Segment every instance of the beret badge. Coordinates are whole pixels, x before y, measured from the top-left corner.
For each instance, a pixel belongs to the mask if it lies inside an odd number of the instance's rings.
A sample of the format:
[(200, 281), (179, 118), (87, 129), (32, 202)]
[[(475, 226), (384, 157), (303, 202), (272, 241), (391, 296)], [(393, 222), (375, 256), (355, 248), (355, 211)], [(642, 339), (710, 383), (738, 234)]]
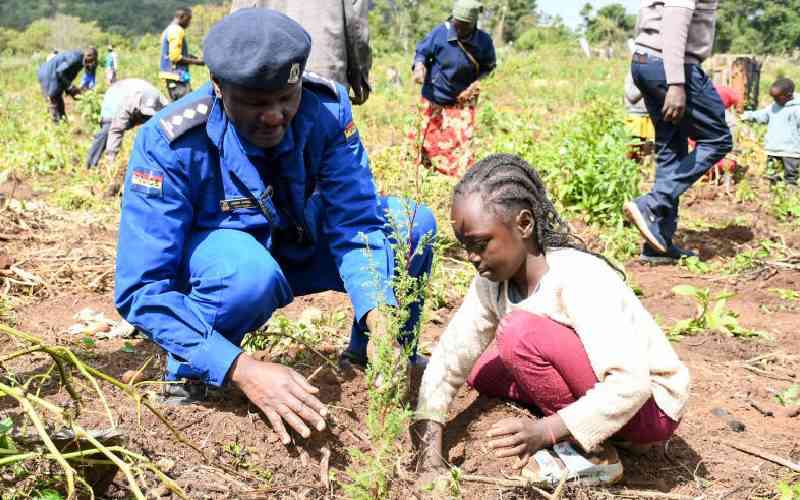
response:
[(300, 78), (300, 63), (295, 63), (291, 66), (289, 74), (288, 84), (295, 84), (299, 82)]

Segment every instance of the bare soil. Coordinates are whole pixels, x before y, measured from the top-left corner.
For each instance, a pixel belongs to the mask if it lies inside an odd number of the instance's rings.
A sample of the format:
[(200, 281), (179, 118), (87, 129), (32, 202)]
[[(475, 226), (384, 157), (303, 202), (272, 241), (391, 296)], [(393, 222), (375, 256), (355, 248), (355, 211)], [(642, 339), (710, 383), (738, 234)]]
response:
[[(641, 300), (664, 327), (692, 315), (696, 307), (690, 300), (673, 296), (670, 289), (679, 283), (737, 292), (730, 304), (744, 326), (769, 333), (771, 340), (733, 338), (710, 332), (676, 341), (674, 347), (692, 372), (692, 394), (689, 410), (672, 441), (639, 457), (622, 452), (625, 471), (624, 484), (609, 490), (570, 490), (567, 498), (609, 498), (623, 490), (645, 490), (711, 498), (772, 498), (776, 482), (791, 477), (786, 468), (730, 448), (726, 443), (737, 443), (759, 448), (796, 462), (800, 461), (800, 418), (763, 415), (757, 408), (778, 411), (774, 395), (800, 380), (800, 336), (798, 332), (798, 303), (782, 300), (769, 290), (773, 288), (800, 290), (800, 272), (775, 268), (730, 278), (718, 274), (694, 275), (680, 267), (652, 267), (631, 262), (626, 266), (630, 281), (642, 290)], [(329, 430), (284, 448), (263, 418), (233, 389), (201, 405), (162, 408), (167, 419), (205, 453), (205, 459), (188, 447), (177, 443), (155, 417), (143, 411), (140, 421), (130, 400), (117, 390), (107, 390), (110, 405), (130, 448), (158, 462), (193, 498), (319, 498), (342, 493), (321, 487), (319, 464), (324, 446), (331, 450), (330, 468), (342, 482), (350, 461), (348, 449), (370, 450), (366, 434), (367, 388), (364, 375), (357, 370), (337, 375), (325, 368), (314, 381), (332, 412)], [(117, 319), (112, 303), (111, 280), (101, 279), (90, 288), (96, 276), (80, 270), (81, 259), (73, 263), (74, 288), (13, 287), (6, 290), (18, 305), (15, 312), (18, 327), (55, 344), (70, 345), (93, 365), (118, 378), (153, 358), (144, 373), (151, 380), (159, 380), (164, 360), (160, 349), (145, 339), (98, 340), (92, 349), (67, 332), (77, 312), (87, 307)], [(701, 186), (688, 199), (682, 217), (714, 224), (710, 229), (680, 230), (679, 242), (698, 250), (703, 259), (715, 262), (756, 246), (760, 240), (783, 236), (794, 252), (800, 251), (796, 230), (777, 223), (758, 203), (738, 204)], [(445, 438), (448, 460), (466, 473), (496, 477), (512, 474), (511, 461), (496, 460), (485, 448), (484, 434), (498, 419), (527, 414), (527, 410), (481, 396), (465, 386), (455, 400)], [(90, 221), (73, 221), (59, 238), (41, 239), (33, 225), (28, 233), (17, 229), (0, 242), (0, 251), (31, 273), (52, 267), (43, 257), (53, 245), (59, 245), (58, 254), (90, 257), (70, 253), (87, 243), (95, 249), (114, 244), (114, 230)], [(283, 312), (297, 318), (308, 305), (327, 313), (348, 309), (348, 300), (343, 294), (327, 293), (298, 299)], [(533, 492), (462, 482), (463, 498), (537, 498)], [(392, 492), (395, 498), (412, 498), (411, 447), (406, 439)], [(108, 428), (100, 402), (86, 399), (81, 421), (88, 428)], [(303, 374), (309, 375), (323, 363), (313, 354), (301, 348), (285, 354)], [(44, 358), (6, 367), (24, 378), (45, 366)], [(318, 347), (333, 358), (346, 341), (347, 331)], [(443, 329), (442, 323), (426, 327), (422, 345), (433, 345)], [(113, 498), (127, 498), (123, 478), (117, 477), (108, 495)], [(64, 403), (68, 398), (62, 387), (51, 385), (47, 398)], [(729, 421), (711, 412), (722, 408), (745, 428), (735, 432)], [(0, 413), (15, 413), (12, 402), (0, 399)], [(437, 312), (443, 320), (449, 319), (458, 303)], [(746, 361), (766, 355), (765, 359), (751, 363), (760, 373), (745, 369)], [(99, 255), (101, 264), (113, 266), (113, 255)], [(5, 340), (0, 352), (16, 349)], [(65, 274), (49, 274), (65, 281)]]

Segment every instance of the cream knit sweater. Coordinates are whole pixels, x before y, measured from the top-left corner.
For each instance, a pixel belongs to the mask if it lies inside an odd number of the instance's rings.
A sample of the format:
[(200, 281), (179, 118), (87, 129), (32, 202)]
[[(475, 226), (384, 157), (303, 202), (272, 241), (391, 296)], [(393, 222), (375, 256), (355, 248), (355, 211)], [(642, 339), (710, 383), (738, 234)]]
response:
[(449, 324), (435, 348), (421, 383), (416, 419), (429, 419), (445, 423), (449, 407), (458, 389), (462, 386), (478, 358), (492, 341), (500, 318), (512, 310), (523, 310), (546, 316), (575, 330), (582, 341), (599, 382), (581, 398), (559, 412), (569, 431), (584, 449), (591, 450), (622, 428), (652, 395), (661, 410), (676, 421), (683, 416), (689, 396), (689, 373), (654, 320), (631, 290), (614, 270), (597, 257), (572, 249), (553, 249), (545, 255), (549, 269), (543, 277), (535, 293), (518, 303), (509, 302), (507, 283), (495, 283), (479, 276), (474, 279), (463, 303)]

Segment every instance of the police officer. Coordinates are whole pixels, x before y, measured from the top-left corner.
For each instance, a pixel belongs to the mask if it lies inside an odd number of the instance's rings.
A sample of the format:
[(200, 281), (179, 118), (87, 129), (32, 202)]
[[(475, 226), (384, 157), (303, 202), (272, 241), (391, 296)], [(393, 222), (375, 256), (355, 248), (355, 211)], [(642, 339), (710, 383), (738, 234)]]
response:
[[(406, 228), (412, 247), (436, 229), (430, 210), (377, 194), (364, 147), (352, 118), (350, 102), (342, 85), (302, 76), (312, 41), (298, 24), (276, 10), (242, 9), (213, 26), (205, 41), (204, 57), (213, 81), (161, 111), (141, 128), (130, 160), (122, 206), (116, 274), (115, 302), (120, 314), (168, 352), (166, 380), (188, 379), (184, 386), (169, 384), (175, 396), (187, 402), (202, 398), (207, 386), (235, 385), (262, 410), (285, 443), (290, 442), (283, 421), (305, 437), (311, 428), (324, 429), (326, 409), (314, 395), (317, 390), (295, 371), (279, 364), (259, 361), (241, 352), (240, 344), (245, 333), (261, 326), (275, 310), (288, 304), (297, 296), (328, 290), (347, 291), (356, 313), (350, 345), (343, 356), (355, 363), (366, 363), (367, 331), (376, 336), (385, 333), (378, 305), (397, 303), (390, 284), (394, 259), (386, 231), (387, 209)], [(429, 244), (414, 253), (409, 272), (418, 277), (430, 271), (432, 255)], [(410, 308), (415, 324), (420, 305)]]

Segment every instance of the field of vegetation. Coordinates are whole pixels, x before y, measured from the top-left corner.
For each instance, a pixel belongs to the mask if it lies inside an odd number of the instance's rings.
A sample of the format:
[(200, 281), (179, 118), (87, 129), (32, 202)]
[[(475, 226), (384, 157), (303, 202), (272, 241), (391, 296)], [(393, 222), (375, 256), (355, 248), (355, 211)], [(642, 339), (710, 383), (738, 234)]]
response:
[[(408, 498), (414, 495), (413, 450), (406, 431), (418, 381), (397, 374), (387, 345), (369, 372), (342, 372), (334, 361), (348, 339), (351, 310), (346, 296), (334, 292), (299, 298), (248, 339), (245, 348), (261, 357), (280, 360), (312, 378), (330, 411), (329, 430), (284, 447), (261, 415), (238, 394), (229, 393), (193, 407), (160, 407), (154, 400), (165, 361), (162, 351), (147, 340), (119, 331), (112, 299), (119, 201), (102, 195), (117, 165), (87, 171), (82, 164), (95, 130), (103, 88), (68, 103), (69, 122), (52, 126), (34, 74), (45, 53), (0, 58), (0, 423), (0, 495), (1, 499), (90, 497), (91, 488), (108, 498)], [(497, 71), (483, 84), (474, 149), (477, 158), (497, 151), (519, 154), (540, 170), (561, 211), (590, 247), (623, 266), (631, 285), (668, 335), (693, 376), (689, 411), (669, 445), (638, 456), (623, 453), (625, 483), (608, 489), (569, 489), (551, 494), (537, 491), (512, 477), (511, 464), (495, 459), (484, 448), (482, 437), (495, 421), (527, 410), (461, 389), (445, 437), (446, 458), (453, 468), (450, 490), (454, 498), (759, 498), (800, 499), (800, 419), (793, 411), (800, 402), (800, 192), (770, 185), (764, 178), (763, 128), (738, 125), (735, 155), (746, 171), (729, 190), (710, 182), (699, 182), (684, 198), (677, 242), (700, 253), (674, 267), (651, 267), (637, 263), (641, 238), (621, 220), (621, 204), (652, 184), (653, 159), (640, 166), (625, 158), (627, 138), (623, 125), (622, 84), (628, 65), (626, 58), (587, 59), (573, 42), (545, 29), (522, 35), (514, 46), (500, 49)], [(463, 297), (473, 274), (448, 225), (452, 180), (418, 167), (407, 135), (417, 127), (418, 88), (410, 81), (410, 55), (394, 51), (379, 54), (373, 70), (374, 92), (367, 104), (354, 111), (381, 192), (406, 195), (433, 207), (439, 224), (434, 272), (426, 291), (407, 289), (409, 296), (422, 293), (428, 297), (420, 338), (421, 350), (429, 351)], [(152, 36), (122, 52), (121, 77), (147, 78), (157, 84), (157, 44)], [(800, 76), (793, 62), (772, 58), (763, 68), (762, 89), (777, 75)], [(203, 69), (194, 69), (195, 87), (208, 79)], [(126, 154), (135, 134), (127, 134)]]

